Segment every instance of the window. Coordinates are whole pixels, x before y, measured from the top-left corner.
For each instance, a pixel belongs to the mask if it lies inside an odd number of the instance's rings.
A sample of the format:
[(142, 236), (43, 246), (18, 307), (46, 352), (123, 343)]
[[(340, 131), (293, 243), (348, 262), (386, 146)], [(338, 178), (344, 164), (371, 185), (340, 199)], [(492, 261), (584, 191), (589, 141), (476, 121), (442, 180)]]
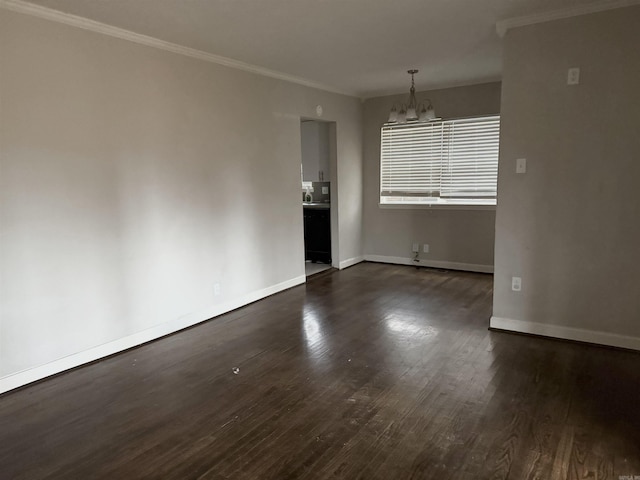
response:
[(496, 205), (500, 116), (486, 116), (424, 123), (386, 124), (381, 129), (381, 159), (380, 204), (477, 205)]

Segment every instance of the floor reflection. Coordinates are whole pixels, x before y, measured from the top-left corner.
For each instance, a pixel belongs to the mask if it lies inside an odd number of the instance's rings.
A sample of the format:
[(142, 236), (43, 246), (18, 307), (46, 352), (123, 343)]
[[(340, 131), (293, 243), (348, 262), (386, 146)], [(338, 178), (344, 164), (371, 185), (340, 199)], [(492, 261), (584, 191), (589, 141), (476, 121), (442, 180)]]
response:
[(323, 331), (323, 326), (316, 309), (310, 305), (305, 305), (303, 311), (303, 330), (305, 342), (309, 353), (313, 358), (318, 358), (324, 354), (327, 348), (325, 335)]
[(423, 341), (425, 337), (435, 336), (439, 334), (439, 329), (429, 325), (424, 325), (424, 319), (420, 318), (403, 315), (393, 314), (388, 314), (385, 318), (385, 326), (393, 336), (411, 337), (420, 336)]

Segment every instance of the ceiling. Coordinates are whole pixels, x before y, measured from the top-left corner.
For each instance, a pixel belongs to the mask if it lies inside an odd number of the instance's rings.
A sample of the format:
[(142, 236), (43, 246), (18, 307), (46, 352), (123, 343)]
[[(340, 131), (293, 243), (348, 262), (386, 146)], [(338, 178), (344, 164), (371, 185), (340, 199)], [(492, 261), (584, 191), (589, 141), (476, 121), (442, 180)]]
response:
[(418, 90), (493, 81), (501, 78), (501, 40), (496, 31), (496, 21), (601, 2), (603, 0), (108, 0), (29, 0), (36, 4), (177, 44), (309, 80), (352, 95), (367, 97), (407, 91), (410, 81), (406, 69), (417, 68), (416, 85)]

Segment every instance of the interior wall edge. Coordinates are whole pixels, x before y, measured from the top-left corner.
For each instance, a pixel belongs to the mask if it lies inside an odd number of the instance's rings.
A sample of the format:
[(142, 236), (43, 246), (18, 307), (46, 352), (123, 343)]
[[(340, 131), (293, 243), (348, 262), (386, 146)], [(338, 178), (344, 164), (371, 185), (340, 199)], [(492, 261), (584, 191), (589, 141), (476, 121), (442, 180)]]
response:
[(490, 328), (521, 333), (537, 335), (554, 338), (628, 349), (640, 351), (640, 337), (634, 337), (600, 331), (591, 330), (569, 327), (552, 324), (546, 324), (535, 322), (492, 316), (490, 322)]
[(127, 336), (53, 361), (46, 364), (31, 368), (0, 378), (0, 395), (15, 389), (60, 373), (163, 337), (206, 321), (272, 295), (296, 286), (305, 283), (306, 277), (302, 275), (266, 288), (246, 294), (223, 304), (213, 306), (205, 310), (193, 313)]

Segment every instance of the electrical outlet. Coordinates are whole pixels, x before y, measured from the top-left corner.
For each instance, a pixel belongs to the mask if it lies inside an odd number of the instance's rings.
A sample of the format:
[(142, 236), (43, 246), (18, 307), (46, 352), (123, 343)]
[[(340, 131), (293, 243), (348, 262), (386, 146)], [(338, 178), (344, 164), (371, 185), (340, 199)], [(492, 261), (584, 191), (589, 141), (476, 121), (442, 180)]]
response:
[(568, 68), (567, 80), (567, 84), (570, 85), (578, 85), (580, 80), (580, 69), (576, 67), (572, 68)]
[(512, 291), (521, 291), (522, 284), (522, 280), (521, 277), (512, 277)]
[(215, 283), (214, 286), (214, 296), (219, 296), (221, 292), (221, 288), (219, 283)]
[(322, 194), (326, 195), (327, 194), (329, 193), (329, 187), (325, 186), (323, 186), (322, 189)]
[(412, 252), (417, 253), (419, 253), (420, 250), (419, 245), (418, 243), (413, 243), (412, 248)]
[(423, 244), (423, 252), (425, 253), (429, 253), (429, 244)]

